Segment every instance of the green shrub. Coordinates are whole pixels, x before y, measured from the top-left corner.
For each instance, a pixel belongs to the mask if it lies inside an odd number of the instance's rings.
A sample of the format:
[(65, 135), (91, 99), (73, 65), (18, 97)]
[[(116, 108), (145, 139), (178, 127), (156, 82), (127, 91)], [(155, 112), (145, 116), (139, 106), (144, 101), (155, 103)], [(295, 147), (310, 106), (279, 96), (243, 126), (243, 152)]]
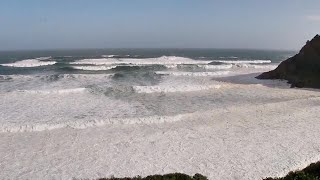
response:
[(320, 160), (319, 162), (310, 164), (309, 166), (304, 169), (299, 171), (291, 172), (287, 175), (285, 177), (279, 178), (269, 178), (271, 177), (264, 179), (267, 180), (320, 180)]

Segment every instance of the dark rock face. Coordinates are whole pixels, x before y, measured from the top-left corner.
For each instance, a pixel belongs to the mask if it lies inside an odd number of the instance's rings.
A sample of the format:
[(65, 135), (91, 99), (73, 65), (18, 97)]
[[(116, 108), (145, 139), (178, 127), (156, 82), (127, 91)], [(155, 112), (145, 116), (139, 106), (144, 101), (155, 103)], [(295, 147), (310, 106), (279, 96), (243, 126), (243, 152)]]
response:
[(305, 46), (301, 49), (299, 53), (292, 57), (284, 61), (274, 70), (267, 72), (263, 73), (255, 78), (260, 79), (281, 79), (286, 80), (294, 87), (303, 87), (320, 88), (320, 36), (316, 35), (312, 40), (307, 42)]

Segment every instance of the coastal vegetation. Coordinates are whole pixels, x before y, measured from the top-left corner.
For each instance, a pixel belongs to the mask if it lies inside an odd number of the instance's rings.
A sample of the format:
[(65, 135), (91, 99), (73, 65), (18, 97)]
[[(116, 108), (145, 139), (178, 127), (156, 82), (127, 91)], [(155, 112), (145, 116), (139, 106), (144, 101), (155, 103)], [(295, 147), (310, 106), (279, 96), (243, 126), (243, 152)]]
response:
[(121, 178), (109, 177), (111, 178), (103, 178), (97, 180), (208, 180), (207, 177), (204, 176), (200, 174), (195, 174), (194, 176), (190, 176), (185, 174), (179, 173), (170, 173), (172, 174), (158, 175), (152, 175), (145, 177), (141, 177), (139, 176), (131, 178), (127, 177)]
[[(284, 177), (271, 178), (271, 177), (266, 178), (263, 180), (320, 180), (320, 160), (319, 162), (313, 163), (311, 164), (307, 167), (301, 170), (294, 171), (290, 172)], [(141, 177), (139, 176), (131, 178), (130, 177), (118, 178), (114, 177), (106, 178), (101, 178), (97, 180), (208, 180), (208, 178), (207, 177), (200, 174), (195, 174), (194, 176), (190, 176), (185, 174), (179, 173), (171, 173), (173, 174), (157, 175), (152, 175), (145, 177)]]
[(285, 177), (277, 178), (269, 178), (271, 177), (264, 179), (267, 180), (320, 180), (320, 160), (319, 162), (310, 164), (309, 166), (301, 170), (296, 171), (292, 172), (289, 172)]

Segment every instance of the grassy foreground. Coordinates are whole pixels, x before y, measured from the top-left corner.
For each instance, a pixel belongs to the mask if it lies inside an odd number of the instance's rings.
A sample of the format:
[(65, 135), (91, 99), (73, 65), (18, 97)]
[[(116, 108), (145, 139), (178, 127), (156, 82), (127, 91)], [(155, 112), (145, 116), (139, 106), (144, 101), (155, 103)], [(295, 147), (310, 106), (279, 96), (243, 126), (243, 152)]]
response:
[(289, 174), (284, 177), (280, 178), (267, 178), (264, 180), (320, 180), (320, 161), (316, 163), (313, 163), (304, 169), (297, 171), (293, 172), (289, 172)]
[(143, 178), (139, 176), (131, 178), (127, 177), (123, 178), (117, 178), (113, 177), (109, 178), (103, 178), (97, 180), (208, 180), (207, 177), (204, 176), (200, 174), (195, 174), (194, 176), (190, 176), (185, 174), (177, 173), (172, 173), (174, 174), (156, 175), (151, 175)]

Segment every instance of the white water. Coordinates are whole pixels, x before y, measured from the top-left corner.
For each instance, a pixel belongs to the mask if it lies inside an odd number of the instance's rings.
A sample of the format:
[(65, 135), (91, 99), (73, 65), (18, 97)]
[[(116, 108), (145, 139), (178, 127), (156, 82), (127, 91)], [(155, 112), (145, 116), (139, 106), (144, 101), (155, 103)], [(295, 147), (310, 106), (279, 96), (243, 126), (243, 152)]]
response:
[(265, 65), (249, 64), (245, 64), (245, 63), (243, 64), (239, 63), (241, 64), (236, 64), (232, 67), (241, 68), (247, 68), (262, 69), (274, 69), (279, 65), (277, 64), (269, 64)]
[(53, 65), (57, 62), (53, 61), (40, 61), (43, 60), (50, 58), (48, 57), (42, 57), (44, 58), (30, 59), (18, 61), (13, 63), (1, 64), (2, 66), (19, 67), (35, 67), (42, 66)]
[(225, 71), (209, 72), (178, 72), (162, 71), (158, 71), (154, 73), (164, 75), (182, 76), (193, 76), (197, 77), (206, 76), (221, 76), (226, 75), (230, 73), (230, 71)]
[[(277, 67), (277, 64), (269, 64), (272, 62), (269, 60), (235, 60), (237, 61), (229, 60), (214, 60), (210, 61), (196, 60), (191, 59), (182, 57), (170, 56), (164, 56), (157, 58), (138, 59), (126, 58), (111, 58), (116, 55), (102, 55), (108, 58), (92, 59), (85, 59), (72, 62), (69, 64), (80, 65), (87, 65), (85, 66), (72, 66), (72, 68), (77, 69), (95, 71), (112, 69), (118, 66), (124, 65), (128, 66), (133, 66), (156, 65), (163, 65), (168, 68), (171, 69), (177, 68), (178, 65), (195, 65), (197, 67), (209, 70), (221, 70), (233, 68), (245, 68), (266, 69), (270, 68), (273, 69)], [(226, 63), (223, 65), (210, 65), (209, 62), (213, 62)]]
[(38, 94), (36, 95), (43, 94), (63, 94), (76, 93), (80, 93), (86, 90), (85, 88), (74, 88), (72, 89), (58, 89), (42, 90), (18, 90), (17, 92), (21, 93), (34, 94)]
[(225, 65), (197, 65), (198, 67), (210, 70), (221, 69), (221, 70), (225, 69), (229, 69), (233, 67), (233, 65), (229, 64)]
[[(134, 60), (124, 59), (120, 61), (133, 65), (164, 64), (171, 68), (166, 71), (155, 71), (148, 73), (138, 71), (128, 72), (119, 75), (109, 74), (7, 75), (0, 76), (0, 154), (1, 166), (0, 177), (7, 179), (60, 179), (109, 177), (112, 175), (121, 177), (179, 172), (190, 174), (200, 173), (212, 179), (237, 179), (252, 180), (281, 175), (319, 160), (320, 96), (318, 91), (303, 89), (292, 89), (283, 81), (262, 81), (254, 78), (258, 73), (274, 69), (275, 65), (260, 61), (235, 63), (223, 65), (208, 65), (208, 61), (196, 61), (182, 58), (162, 57), (162, 59)], [(76, 61), (83, 70), (97, 71), (101, 68), (107, 68), (121, 64), (116, 59), (105, 59)], [(179, 63), (183, 66), (189, 64), (199, 67), (195, 71), (176, 68)]]
[(187, 64), (207, 64), (211, 62), (209, 61), (205, 61), (195, 60), (187, 58), (182, 57), (170, 56), (161, 56), (163, 57), (156, 58), (142, 59), (122, 58), (116, 59), (110, 58), (90, 59), (85, 59), (74, 62), (69, 63), (72, 64), (77, 64), (81, 65), (85, 64), (98, 65), (113, 65), (122, 64), (141, 65), (168, 65)]
[(271, 63), (271, 60), (238, 60), (234, 61), (226, 60), (213, 60), (213, 62), (218, 62), (230, 64), (250, 64), (248, 63), (255, 64), (266, 64)]
[(115, 55), (103, 55), (100, 57), (107, 58), (111, 58), (117, 56)]
[(53, 58), (50, 56), (48, 57), (42, 57), (34, 58), (37, 60), (47, 60)]
[(95, 71), (108, 70), (118, 67), (116, 66), (73, 66), (70, 68), (82, 70)]
[(221, 85), (182, 85), (180, 86), (164, 86), (166, 87), (160, 86), (134, 86), (133, 89), (138, 93), (160, 93), (185, 92), (199, 91), (204, 90), (213, 89), (217, 89), (221, 87)]

